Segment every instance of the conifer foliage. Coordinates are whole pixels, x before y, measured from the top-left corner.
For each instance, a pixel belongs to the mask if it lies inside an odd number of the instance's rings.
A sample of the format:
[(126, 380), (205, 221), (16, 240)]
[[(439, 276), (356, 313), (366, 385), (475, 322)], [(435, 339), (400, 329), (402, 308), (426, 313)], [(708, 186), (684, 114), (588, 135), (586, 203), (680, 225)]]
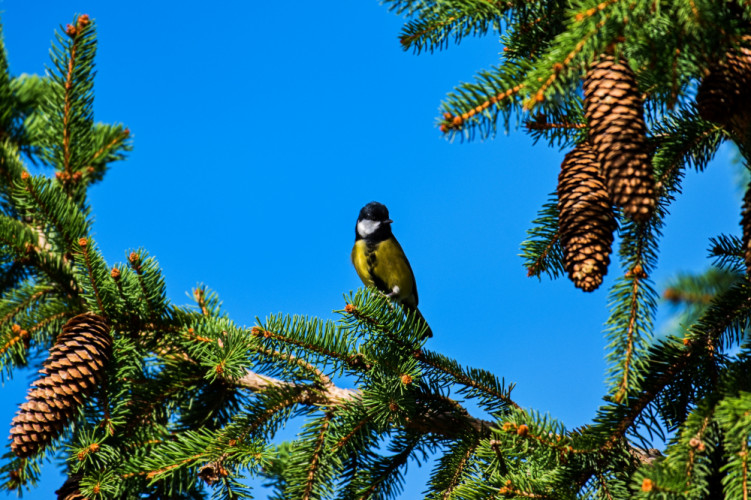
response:
[[(38, 482), (42, 460), (58, 458), (68, 476), (58, 491), (58, 499), (251, 498), (244, 477), (262, 475), (276, 499), (386, 499), (400, 496), (407, 466), (434, 458), (425, 497), (447, 499), (748, 498), (751, 400), (749, 333), (751, 293), (746, 271), (750, 223), (746, 201), (743, 236), (717, 235), (709, 249), (719, 269), (695, 279), (678, 278), (666, 295), (683, 320), (669, 336), (654, 338), (653, 321), (658, 302), (650, 277), (658, 263), (660, 231), (687, 169), (703, 170), (723, 140), (733, 139), (749, 165), (748, 122), (740, 109), (728, 120), (717, 109), (744, 98), (751, 5), (745, 2), (577, 0), (573, 1), (385, 0), (392, 9), (408, 16), (401, 42), (417, 52), (444, 49), (466, 37), (500, 30), (504, 60), (448, 95), (438, 127), (447, 137), (486, 137), (519, 118), (533, 137), (568, 149), (555, 194), (542, 209), (522, 249), (530, 276), (569, 274), (575, 285), (589, 292), (602, 284), (612, 253), (622, 268), (610, 287), (608, 393), (591, 424), (576, 430), (520, 405), (512, 397), (513, 384), (487, 371), (467, 367), (426, 347), (424, 322), (371, 289), (347, 295), (336, 320), (273, 314), (248, 329), (233, 322), (212, 290), (196, 287), (192, 306), (177, 306), (167, 299), (159, 263), (143, 249), (130, 249), (123, 263), (107, 264), (92, 237), (88, 189), (131, 149), (127, 127), (94, 122), (95, 21), (82, 14), (55, 36), (49, 73), (46, 77), (12, 77), (3, 50), (0, 55), (0, 364), (7, 375), (40, 359), (47, 360), (13, 423), (0, 471), (5, 489), (23, 491)], [(299, 424), (299, 435), (288, 443), (274, 439), (280, 428)], [(651, 449), (653, 436), (668, 436), (662, 451)], [(615, 230), (620, 237), (617, 253), (612, 250)]]

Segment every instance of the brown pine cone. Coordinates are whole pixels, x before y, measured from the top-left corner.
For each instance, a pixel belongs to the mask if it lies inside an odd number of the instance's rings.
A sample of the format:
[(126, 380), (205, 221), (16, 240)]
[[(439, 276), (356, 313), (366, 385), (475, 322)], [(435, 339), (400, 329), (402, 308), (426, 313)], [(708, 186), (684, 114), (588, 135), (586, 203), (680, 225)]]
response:
[(589, 68), (584, 83), (584, 97), (585, 115), (589, 124), (589, 138), (598, 161), (601, 165), (609, 196), (614, 205), (622, 209), (624, 214), (637, 221), (644, 221), (650, 218), (654, 210), (656, 202), (655, 185), (652, 166), (649, 157), (642, 103), (634, 74), (624, 61), (617, 61), (611, 56), (602, 56)]
[(723, 60), (712, 65), (709, 70), (709, 74), (703, 79), (699, 87), (696, 98), (697, 108), (702, 118), (719, 124), (741, 137), (748, 133), (751, 122), (751, 48), (751, 36), (744, 36), (741, 43), (747, 46), (732, 49), (726, 53)]
[(564, 267), (576, 287), (588, 292), (597, 289), (607, 271), (616, 223), (605, 186), (600, 174), (600, 168), (595, 155), (588, 143), (581, 143), (572, 151), (568, 153), (563, 161), (558, 184), (559, 234), (564, 256)]
[(83, 474), (73, 474), (67, 478), (64, 484), (55, 492), (57, 496), (57, 500), (87, 500), (87, 498), (80, 493), (80, 480)]
[(43, 376), (34, 382), (27, 395), (27, 401), (22, 404), (12, 422), (11, 436), (13, 452), (20, 457), (27, 457), (38, 452), (63, 431), (71, 417), (100, 381), (110, 357), (112, 340), (106, 320), (98, 315), (88, 313), (73, 317), (64, 326), (40, 372)]

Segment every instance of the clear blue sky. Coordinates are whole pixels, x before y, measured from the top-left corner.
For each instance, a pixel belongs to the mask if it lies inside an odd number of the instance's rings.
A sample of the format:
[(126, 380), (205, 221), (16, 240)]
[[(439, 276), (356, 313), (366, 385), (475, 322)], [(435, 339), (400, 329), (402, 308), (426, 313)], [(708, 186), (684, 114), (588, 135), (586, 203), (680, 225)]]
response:
[[(484, 143), (448, 143), (435, 126), (440, 101), (455, 85), (497, 62), (501, 48), (494, 34), (432, 55), (403, 53), (397, 38), (404, 21), (373, 0), (317, 2), (117, 2), (54, 0), (0, 1), (5, 42), (12, 74), (44, 72), (54, 29), (71, 22), (75, 13), (87, 13), (97, 20), (99, 33), (95, 108), (97, 121), (125, 123), (133, 133), (134, 152), (91, 191), (95, 238), (110, 264), (124, 260), (130, 249), (142, 247), (158, 258), (166, 278), (169, 295), (178, 305), (190, 302), (186, 293), (200, 281), (219, 292), (230, 315), (241, 325), (280, 311), (327, 317), (343, 304), (342, 294), (361, 285), (348, 259), (359, 207), (374, 199), (389, 206), (396, 235), (408, 255), (417, 278), (422, 310), (435, 334), (428, 347), (472, 366), (485, 368), (518, 385), (513, 396), (523, 406), (547, 413), (572, 427), (590, 422), (605, 390), (605, 343), (601, 327), (607, 316), (607, 289), (620, 270), (614, 262), (603, 288), (585, 295), (564, 278), (556, 282), (527, 278), (518, 250), (532, 219), (555, 185), (563, 153), (532, 142), (520, 129)], [(666, 228), (660, 267), (654, 278), (659, 288), (676, 271), (702, 270), (706, 265), (707, 238), (720, 232), (739, 233), (740, 208), (729, 148), (725, 148), (705, 174), (689, 174)], [(2, 418), (7, 427), (34, 374), (19, 374), (3, 387)], [(412, 472), (403, 498), (419, 498), (429, 471)], [(48, 498), (63, 480), (52, 471), (30, 498)]]

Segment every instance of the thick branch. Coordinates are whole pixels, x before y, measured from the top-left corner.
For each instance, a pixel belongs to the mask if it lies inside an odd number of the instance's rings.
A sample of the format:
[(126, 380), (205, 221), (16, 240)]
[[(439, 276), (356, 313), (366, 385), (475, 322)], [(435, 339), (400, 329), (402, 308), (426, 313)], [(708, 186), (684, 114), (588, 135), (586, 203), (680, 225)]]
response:
[[(270, 388), (293, 388), (301, 393), (300, 403), (308, 405), (335, 407), (340, 406), (348, 402), (358, 400), (361, 396), (360, 391), (351, 389), (339, 388), (332, 384), (328, 384), (322, 387), (314, 384), (301, 384), (289, 382), (247, 371), (245, 375), (236, 381), (237, 385), (255, 392), (263, 392)], [(407, 421), (407, 427), (420, 432), (435, 434), (448, 439), (455, 439), (469, 431), (476, 433), (483, 437), (490, 437), (491, 430), (498, 427), (491, 422), (476, 418), (470, 415), (463, 408), (459, 407), (456, 411), (441, 411), (429, 410), (422, 412), (416, 417)]]
[(328, 384), (323, 388), (316, 387), (312, 385), (300, 384), (289, 382), (247, 371), (245, 375), (236, 381), (237, 385), (255, 392), (263, 392), (270, 388), (278, 388), (287, 387), (297, 389), (306, 394), (301, 403), (312, 405), (325, 406), (339, 406), (348, 401), (359, 398), (359, 392), (351, 389), (338, 388), (332, 384)]
[[(427, 409), (406, 422), (406, 426), (414, 431), (433, 434), (446, 439), (457, 439), (468, 433), (473, 433), (482, 438), (491, 439), (493, 430), (500, 430), (499, 426), (492, 422), (474, 417), (456, 403), (456, 408), (452, 410), (443, 410)], [(361, 395), (359, 390), (340, 388), (330, 383), (323, 387), (315, 384), (301, 384), (285, 381), (253, 372), (248, 370), (245, 375), (236, 381), (237, 386), (260, 393), (272, 388), (293, 388), (300, 393), (300, 404), (323, 406), (334, 408), (360, 399)], [(634, 458), (644, 463), (650, 463), (660, 454), (655, 450), (645, 450), (630, 446), (630, 451)]]

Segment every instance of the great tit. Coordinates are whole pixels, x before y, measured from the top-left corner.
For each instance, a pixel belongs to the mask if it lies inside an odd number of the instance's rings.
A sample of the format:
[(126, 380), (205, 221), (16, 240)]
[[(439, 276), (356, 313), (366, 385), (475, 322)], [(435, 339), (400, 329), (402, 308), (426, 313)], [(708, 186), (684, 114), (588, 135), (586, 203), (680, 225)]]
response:
[[(408, 260), (402, 248), (392, 233), (391, 227), (392, 221), (389, 217), (388, 209), (382, 203), (370, 202), (361, 209), (356, 224), (356, 236), (351, 258), (357, 273), (365, 285), (374, 287), (409, 310), (415, 312), (420, 319), (425, 319), (417, 308), (418, 298), (415, 278)], [(432, 332), (428, 326), (427, 336), (432, 338)]]

